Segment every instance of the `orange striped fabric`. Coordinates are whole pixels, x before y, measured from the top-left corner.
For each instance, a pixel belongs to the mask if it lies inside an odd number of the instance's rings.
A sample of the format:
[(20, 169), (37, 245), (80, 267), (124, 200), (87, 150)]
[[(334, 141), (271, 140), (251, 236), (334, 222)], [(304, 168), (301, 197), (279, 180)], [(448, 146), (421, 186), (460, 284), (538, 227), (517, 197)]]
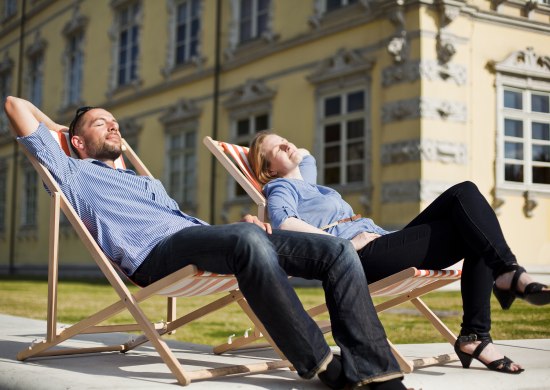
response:
[[(68, 132), (61, 132), (50, 130), (50, 133), (60, 146), (63, 151), (64, 151), (66, 155), (75, 158), (79, 158), (74, 152), (70, 146), (69, 136)], [(118, 169), (126, 169), (126, 167), (122, 156), (115, 160), (115, 167)]]
[(370, 295), (375, 296), (389, 296), (398, 295), (430, 284), (438, 280), (459, 280), (461, 277), (461, 270), (416, 270), (415, 275), (400, 282), (374, 292)]
[(228, 154), (233, 162), (236, 164), (239, 169), (252, 185), (262, 194), (262, 187), (256, 178), (250, 166), (248, 159), (248, 152), (249, 148), (234, 144), (224, 142), (220, 142), (220, 144), (224, 150), (226, 154)]

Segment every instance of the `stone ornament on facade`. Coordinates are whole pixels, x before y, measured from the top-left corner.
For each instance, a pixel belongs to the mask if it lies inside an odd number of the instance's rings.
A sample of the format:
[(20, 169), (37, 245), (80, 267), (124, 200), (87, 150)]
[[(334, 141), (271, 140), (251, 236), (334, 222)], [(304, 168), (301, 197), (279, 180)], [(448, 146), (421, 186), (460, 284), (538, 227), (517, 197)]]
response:
[(382, 203), (394, 203), (417, 202), (430, 202), (435, 199), (447, 189), (456, 183), (420, 180), (411, 180), (409, 181), (403, 181), (388, 183), (384, 183), (382, 186)]
[(538, 205), (538, 201), (535, 199), (534, 194), (532, 191), (525, 191), (524, 194), (524, 203), (523, 210), (524, 214), (527, 218), (531, 218), (533, 215), (533, 211)]
[(401, 64), (389, 66), (382, 71), (382, 82), (385, 87), (404, 82), (412, 82), (423, 79), (430, 81), (451, 81), (460, 86), (465, 85), (467, 80), (467, 72), (466, 67), (456, 64), (448, 64), (442, 65), (435, 61), (426, 60), (424, 61), (411, 61)]
[(161, 117), (160, 120), (164, 125), (176, 124), (182, 122), (188, 121), (193, 119), (197, 119), (200, 115), (202, 111), (196, 104), (194, 100), (184, 99), (180, 99), (177, 103), (166, 110)]
[(467, 160), (467, 145), (449, 141), (422, 139), (424, 140), (415, 140), (411, 140), (382, 145), (381, 152), (382, 165), (398, 164), (402, 163), (423, 161), (438, 162), (446, 164), (466, 164)]
[(343, 79), (351, 75), (358, 73), (369, 73), (374, 65), (375, 61), (372, 59), (367, 59), (357, 50), (349, 50), (341, 47), (336, 54), (320, 62), (313, 71), (307, 78), (307, 80), (314, 84), (321, 84), (325, 82), (330, 82), (339, 79)]
[[(436, 51), (438, 59), (441, 64), (446, 64), (451, 61), (452, 57), (456, 54), (456, 40), (451, 35), (447, 33), (448, 27), (460, 14), (460, 7), (457, 3), (459, 1), (439, 0), (438, 4), (439, 12), (439, 30), (436, 41)], [(464, 4), (464, 1), (459, 2)]]
[(409, 48), (407, 37), (407, 32), (405, 27), (404, 4), (404, 0), (397, 0), (395, 6), (390, 10), (389, 19), (396, 28), (396, 32), (393, 37), (389, 41), (387, 47), (387, 51), (393, 58), (394, 63), (398, 64), (404, 62), (408, 58)]
[(550, 57), (546, 56), (540, 56), (535, 53), (532, 47), (527, 47), (526, 50), (515, 51), (504, 60), (500, 62), (491, 61), (489, 64), (492, 68), (498, 72), (503, 73), (520, 74), (524, 76), (550, 78)]
[(224, 105), (231, 113), (231, 117), (241, 117), (250, 111), (270, 111), (271, 107), (271, 102), (276, 93), (277, 92), (265, 85), (263, 81), (255, 79), (248, 79), (245, 84), (233, 90), (227, 99), (225, 100)]
[(422, 118), (453, 121), (454, 122), (465, 122), (467, 118), (467, 110), (464, 103), (448, 101), (434, 98), (414, 98), (410, 99), (387, 103), (382, 108), (382, 121), (385, 123), (410, 119)]

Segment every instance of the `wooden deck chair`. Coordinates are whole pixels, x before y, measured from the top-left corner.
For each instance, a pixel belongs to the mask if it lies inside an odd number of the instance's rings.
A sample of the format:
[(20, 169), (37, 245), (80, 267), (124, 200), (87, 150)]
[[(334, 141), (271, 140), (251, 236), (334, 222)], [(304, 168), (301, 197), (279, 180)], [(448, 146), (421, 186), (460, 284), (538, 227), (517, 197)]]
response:
[[(374, 306), (378, 312), (385, 311), (409, 300), (416, 308), (435, 328), (449, 343), (454, 344), (456, 336), (426, 304), (421, 300), (420, 296), (456, 281), (461, 278), (461, 270), (421, 270), (411, 267), (369, 285), (369, 290), (372, 297), (383, 297), (388, 299)], [(203, 142), (235, 180), (239, 183), (257, 205), (260, 218), (266, 219), (265, 213), (267, 201), (261, 190), (261, 186), (253, 174), (247, 159), (248, 148), (242, 146), (214, 140), (210, 137), (205, 137)], [(417, 367), (457, 360), (455, 353), (408, 361), (399, 352), (390, 342), (391, 349), (404, 372), (410, 372)], [(232, 344), (225, 344), (215, 348), (214, 352), (221, 353), (246, 345), (261, 336), (261, 332), (254, 332), (254, 337), (246, 339), (242, 338), (233, 340)], [(327, 311), (326, 303), (307, 310), (309, 314), (314, 317)], [(317, 322), (325, 333), (330, 331), (330, 323), (324, 322)]]
[[(86, 228), (48, 170), (42, 165), (24, 147), (22, 148), (51, 194), (48, 279), (48, 301), (46, 338), (19, 352), (17, 356), (18, 360), (41, 357), (114, 351), (127, 352), (144, 343), (149, 341), (181, 385), (187, 385), (194, 380), (211, 378), (233, 374), (254, 373), (291, 366), (286, 359), (243, 365), (228, 366), (219, 368), (186, 371), (160, 336), (172, 332), (177, 328), (235, 302), (239, 304), (257, 328), (275, 345), (239, 291), (237, 281), (232, 275), (219, 275), (201, 271), (193, 266), (188, 266), (132, 294), (125, 284), (115, 264), (108, 259)], [(57, 326), (58, 245), (60, 209), (64, 213), (100, 269), (116, 292), (120, 300), (71, 326), (63, 328)], [(138, 331), (143, 333), (124, 344), (89, 348), (52, 348), (78, 335), (94, 333), (125, 332)], [(194, 311), (175, 319), (175, 297), (187, 297), (212, 294), (218, 292), (228, 292), (224, 296)], [(154, 295), (168, 296), (168, 321), (158, 324), (151, 322), (140, 307), (140, 303)], [(100, 325), (104, 321), (124, 310), (128, 310), (137, 323), (124, 325)], [(123, 147), (126, 156), (140, 174), (151, 175), (141, 161), (123, 139)], [(67, 155), (71, 152), (65, 133), (51, 132)], [(123, 163), (121, 158), (116, 164), (121, 168)]]

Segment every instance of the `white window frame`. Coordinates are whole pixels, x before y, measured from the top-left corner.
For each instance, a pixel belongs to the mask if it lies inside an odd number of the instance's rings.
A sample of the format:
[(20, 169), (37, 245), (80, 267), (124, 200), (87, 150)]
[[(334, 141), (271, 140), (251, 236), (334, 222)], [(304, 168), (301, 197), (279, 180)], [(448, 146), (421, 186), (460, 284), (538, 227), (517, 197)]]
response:
[[(317, 162), (318, 168), (318, 182), (325, 185), (325, 171), (327, 167), (325, 163), (325, 152), (327, 145), (324, 137), (325, 125), (340, 123), (341, 131), (340, 141), (333, 143), (340, 146), (340, 158), (338, 163), (331, 163), (330, 165), (339, 167), (340, 182), (326, 184), (335, 187), (353, 187), (357, 186), (364, 187), (370, 183), (370, 173), (369, 169), (370, 155), (370, 125), (369, 121), (370, 101), (368, 88), (362, 87), (349, 87), (324, 93), (318, 97), (318, 140), (319, 138), (318, 153), (319, 159)], [(349, 142), (346, 132), (346, 125), (349, 121), (362, 119), (364, 123), (362, 142), (363, 142), (363, 160), (347, 161), (347, 146)], [(347, 107), (347, 95), (358, 92), (364, 92), (364, 106), (362, 110), (349, 113)], [(324, 117), (325, 100), (336, 97), (340, 97), (341, 109), (341, 114), (336, 116)], [(347, 169), (351, 162), (356, 166), (359, 162), (362, 166), (363, 177), (361, 181), (349, 183)], [(353, 142), (357, 142), (356, 138)]]
[(25, 164), (23, 166), (23, 187), (21, 213), (21, 222), (20, 226), (24, 229), (37, 227), (38, 201), (38, 175), (32, 166)]
[(81, 94), (82, 90), (84, 55), (83, 47), (84, 39), (84, 34), (83, 29), (67, 36), (67, 47), (66, 51), (67, 57), (66, 70), (66, 95), (65, 106), (75, 106), (80, 105), (82, 98)]
[[(185, 126), (171, 127), (166, 133), (167, 186), (170, 196), (176, 200), (182, 209), (187, 210), (191, 210), (196, 207), (198, 190), (197, 185), (197, 161), (198, 157), (197, 152), (198, 148), (197, 143), (197, 139), (199, 135), (198, 129)], [(179, 173), (178, 177), (179, 185), (175, 188), (171, 178), (174, 172)], [(174, 137), (181, 137), (181, 143), (178, 147), (174, 147), (173, 143)], [(173, 162), (174, 157), (179, 160), (179, 166), (174, 167)], [(190, 145), (188, 138), (191, 134), (193, 138)], [(187, 157), (191, 157), (192, 161), (187, 162)]]
[(44, 56), (43, 52), (39, 52), (29, 57), (29, 71), (28, 75), (29, 85), (29, 99), (35, 106), (40, 107), (42, 106), (43, 94), (43, 78)]
[[(143, 3), (139, 0), (119, 0), (114, 2), (113, 11), (115, 15), (109, 34), (112, 41), (112, 60), (110, 93), (118, 88), (122, 88), (128, 86), (137, 86), (140, 82), (140, 66), (141, 48), (140, 43), (142, 30), (143, 10)], [(121, 35), (125, 30), (129, 37), (126, 46), (128, 52), (126, 61), (123, 65), (120, 61), (120, 53), (122, 49)], [(130, 18), (127, 24), (122, 24), (122, 12), (130, 12), (134, 7), (137, 8), (135, 16)], [(137, 37), (135, 43), (131, 38), (131, 31), (134, 26), (137, 30)], [(133, 46), (137, 47), (137, 51), (136, 58), (132, 59), (131, 52)], [(125, 75), (123, 79), (119, 78), (123, 66), (125, 70)], [(132, 77), (132, 68), (134, 72)]]
[[(200, 36), (202, 25), (201, 21), (202, 7), (202, 0), (180, 0), (175, 3), (174, 12), (175, 21), (172, 35), (174, 42), (174, 66), (178, 66), (193, 61), (198, 56), (200, 47)], [(182, 24), (185, 25), (186, 35), (185, 41), (178, 41), (177, 37), (179, 28)], [(179, 20), (179, 14), (178, 9), (182, 6), (187, 7), (187, 17), (185, 21)], [(182, 61), (178, 61), (178, 48), (183, 45), (185, 48)], [(192, 36), (192, 26), (195, 21), (199, 24), (198, 25), (196, 36)], [(192, 43), (195, 42), (194, 51), (192, 49)], [(195, 10), (195, 15), (192, 11)]]
[[(261, 38), (263, 34), (269, 30), (270, 21), (271, 3), (274, 0), (238, 0), (238, 17), (237, 21), (238, 27), (238, 40), (240, 44), (252, 41), (256, 39)], [(251, 1), (251, 15), (249, 23), (250, 23), (250, 37), (243, 39), (242, 32), (242, 26), (243, 22), (242, 17), (243, 1)], [(265, 29), (260, 31), (259, 28), (259, 18), (263, 16), (267, 19), (266, 20)], [(260, 12), (259, 8), (260, 1), (266, 1), (267, 5), (265, 9)]]
[[(534, 84), (528, 78), (508, 77), (500, 74), (497, 78), (497, 161), (497, 170), (496, 175), (498, 188), (511, 190), (540, 192), (550, 194), (550, 184), (532, 183), (532, 166), (550, 167), (550, 162), (535, 162), (532, 158), (532, 146), (536, 144), (550, 146), (550, 140), (545, 141), (532, 139), (532, 122), (550, 123), (550, 113), (539, 113), (531, 111), (531, 93), (550, 95), (550, 79), (547, 83), (539, 82)], [(523, 182), (505, 181), (505, 167), (507, 163), (523, 163)], [(507, 159), (505, 155), (505, 145), (506, 141), (517, 141), (523, 143), (523, 160), (517, 160)], [(520, 92), (522, 97), (522, 109), (504, 108), (504, 94), (505, 90)], [(523, 122), (523, 137), (518, 138), (505, 135), (505, 119), (517, 120)]]

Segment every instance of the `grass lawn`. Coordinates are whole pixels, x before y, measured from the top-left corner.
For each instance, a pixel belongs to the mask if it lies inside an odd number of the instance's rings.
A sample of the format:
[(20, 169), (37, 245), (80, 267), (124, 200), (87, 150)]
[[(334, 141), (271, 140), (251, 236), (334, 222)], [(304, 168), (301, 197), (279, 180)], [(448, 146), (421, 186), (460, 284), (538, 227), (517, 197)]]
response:
[[(493, 328), (491, 333), (494, 339), (513, 339), (550, 338), (550, 310), (546, 307), (536, 307), (517, 300), (509, 311), (502, 311), (493, 296), (492, 305)], [(59, 286), (59, 301), (58, 308), (59, 322), (71, 324), (95, 312), (116, 301), (116, 295), (113, 289), (104, 282), (69, 280), (61, 280)], [(42, 279), (26, 279), (3, 276), (0, 279), (0, 313), (45, 320), (47, 304), (47, 282)], [(226, 342), (228, 336), (233, 334), (241, 335), (252, 325), (237, 305), (233, 305), (178, 329), (176, 334), (166, 337), (184, 341), (210, 345), (214, 345)], [(442, 337), (416, 310), (412, 304), (405, 304), (380, 315), (389, 338), (394, 343), (416, 343), (445, 342)], [(439, 315), (453, 332), (458, 333), (460, 326), (462, 313), (460, 292), (433, 292), (422, 297), (428, 306)], [(160, 321), (166, 318), (165, 298), (155, 297), (142, 304), (143, 310), (155, 321)], [(305, 307), (311, 307), (324, 301), (322, 288), (297, 288), (296, 290)], [(178, 313), (184, 313), (200, 307), (216, 298), (218, 296), (178, 298)], [(127, 323), (131, 321), (130, 314), (122, 313), (108, 323)], [(330, 333), (326, 338), (330, 344), (335, 345)], [(135, 290), (135, 286), (130, 286), (131, 291)], [(327, 319), (327, 315), (318, 318)]]

